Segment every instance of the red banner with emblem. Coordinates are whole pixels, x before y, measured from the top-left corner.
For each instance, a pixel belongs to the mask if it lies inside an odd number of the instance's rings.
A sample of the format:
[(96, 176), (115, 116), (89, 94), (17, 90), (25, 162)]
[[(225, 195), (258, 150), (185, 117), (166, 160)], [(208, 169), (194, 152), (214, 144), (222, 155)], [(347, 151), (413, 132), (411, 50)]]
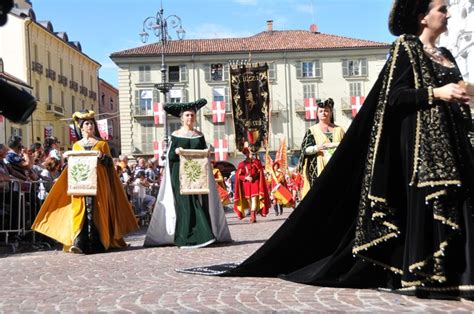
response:
[(225, 121), (225, 102), (223, 101), (213, 101), (211, 111), (212, 109), (212, 117), (213, 123), (224, 123)]
[(315, 120), (317, 117), (317, 106), (318, 100), (315, 98), (306, 98), (304, 99), (305, 111), (305, 119), (308, 120)]
[(365, 99), (365, 97), (363, 96), (351, 96), (351, 101), (352, 117), (355, 117), (361, 108)]
[(164, 117), (165, 113), (163, 107), (163, 103), (161, 102), (154, 102), (153, 105), (154, 121), (155, 125), (164, 123)]
[(215, 139), (214, 142), (214, 149), (215, 159), (216, 161), (227, 160), (228, 156), (228, 141), (225, 139)]

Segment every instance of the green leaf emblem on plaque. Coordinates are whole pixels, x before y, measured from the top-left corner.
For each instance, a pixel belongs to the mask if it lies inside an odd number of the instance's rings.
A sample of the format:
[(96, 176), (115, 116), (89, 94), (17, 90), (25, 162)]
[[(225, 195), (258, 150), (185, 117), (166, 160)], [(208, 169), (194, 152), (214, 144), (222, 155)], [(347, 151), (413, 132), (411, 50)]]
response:
[(70, 171), (71, 171), (71, 176), (75, 184), (76, 183), (81, 182), (86, 180), (89, 176), (90, 169), (89, 165), (82, 163), (78, 163), (74, 165), (73, 165)]
[(199, 163), (193, 160), (187, 160), (184, 164), (184, 169), (185, 175), (188, 180), (193, 183), (197, 181), (201, 175), (202, 171), (201, 167), (200, 167)]

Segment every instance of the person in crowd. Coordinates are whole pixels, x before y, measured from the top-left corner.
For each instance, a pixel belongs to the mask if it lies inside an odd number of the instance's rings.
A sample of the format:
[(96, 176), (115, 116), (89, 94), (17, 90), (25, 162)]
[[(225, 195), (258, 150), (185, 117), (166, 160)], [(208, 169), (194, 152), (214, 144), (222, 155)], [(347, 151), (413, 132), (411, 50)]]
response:
[(229, 194), (226, 187), (221, 171), (216, 166), (215, 161), (211, 161), (212, 169), (213, 176), (217, 185), (218, 192), (220, 196), (221, 201), (224, 207), (230, 203)]
[(147, 162), (144, 158), (141, 157), (137, 159), (137, 163), (134, 170), (134, 175), (136, 176), (137, 173), (142, 171), (145, 172), (148, 167)]
[(395, 0), (389, 17), (389, 30), (398, 37), (393, 44), (386, 63), (360, 110), (327, 167), (291, 216), (265, 244), (243, 263), (222, 275), (231, 276), (278, 277), (301, 283), (323, 286), (363, 288), (383, 288), (398, 293), (418, 296), (424, 298), (465, 299), (474, 300), (474, 227), (473, 223), (474, 157), (468, 134), (472, 121), (468, 105), (471, 99), (461, 81), (462, 77), (453, 56), (447, 49), (436, 46), (438, 37), (446, 31), (450, 15), (446, 0)]
[(340, 127), (334, 124), (333, 110), (334, 108), (334, 102), (330, 97), (326, 101), (318, 103), (317, 116), (317, 123), (307, 130), (302, 143), (299, 164), (299, 172), (303, 174), (304, 181), (302, 193), (302, 198), (306, 195), (316, 179), (322, 172), (344, 135), (344, 130)]
[(127, 199), (122, 186), (112, 164), (112, 160), (107, 142), (101, 139), (99, 135), (93, 111), (86, 110), (72, 114), (78, 140), (73, 146), (73, 151), (93, 150), (98, 152), (97, 179), (97, 196), (87, 196), (67, 195), (66, 191), (68, 186), (68, 174), (65, 170), (57, 180), (41, 208), (32, 227), (36, 231), (48, 236), (63, 244), (65, 252), (80, 253), (98, 253), (114, 248), (125, 248), (126, 244), (122, 237), (138, 228), (131, 206)]
[(40, 174), (40, 178), (45, 181), (46, 181), (45, 188), (47, 192), (49, 192), (55, 181), (56, 181), (60, 174), (60, 170), (61, 164), (59, 160), (55, 158), (51, 157), (46, 158), (46, 159), (43, 164), (44, 168), (41, 172)]
[(138, 207), (137, 214), (152, 213), (155, 202), (155, 197), (147, 193), (147, 189), (151, 189), (151, 185), (146, 176), (144, 171), (140, 171), (135, 175), (134, 188), (134, 194), (138, 202)]
[(231, 238), (225, 215), (210, 168), (204, 170), (208, 172), (209, 194), (197, 194), (185, 195), (180, 192), (179, 174), (181, 149), (206, 149), (207, 145), (203, 134), (195, 128), (196, 116), (197, 111), (208, 102), (204, 99), (200, 99), (194, 102), (167, 104), (163, 107), (165, 111), (181, 120), (181, 127), (172, 133), (164, 172), (164, 176), (144, 243), (145, 246), (176, 245), (182, 248), (194, 248), (203, 247), (215, 242), (230, 242)]
[(22, 180), (29, 180), (30, 167), (31, 167), (30, 159), (22, 143), (22, 139), (20, 136), (12, 135), (9, 140), (8, 145), (10, 149), (9, 150), (5, 158), (6, 163), (10, 166), (10, 173), (16, 178)]
[(42, 165), (45, 160), (45, 155), (43, 147), (41, 143), (37, 142), (34, 142), (30, 147), (28, 154), (29, 155), (32, 166), (31, 165), (31, 170), (39, 177), (44, 168), (43, 167)]
[(248, 146), (244, 146), (242, 152), (245, 156), (245, 159), (238, 164), (235, 176), (234, 195), (234, 211), (237, 215), (239, 219), (243, 219), (246, 215), (246, 209), (250, 209), (250, 223), (255, 223), (257, 220), (256, 215), (259, 214), (265, 218), (268, 213), (270, 202), (269, 194), (264, 175), (264, 170), (260, 161), (256, 156), (256, 154), (250, 150)]
[(3, 201), (7, 195), (10, 190), (10, 186), (9, 182), (11, 178), (10, 172), (8, 166), (5, 164), (4, 159), (7, 155), (8, 149), (4, 144), (0, 144), (0, 201)]
[[(272, 164), (271, 179), (271, 187), (273, 204), (273, 208), (276, 216), (283, 214), (283, 206), (292, 206), (293, 201), (291, 193), (288, 189), (288, 185), (287, 184), (285, 175), (280, 167), (280, 163), (277, 161)], [(288, 193), (283, 194), (279, 192), (285, 188)]]
[(45, 139), (44, 146), (44, 150), (46, 157), (52, 157), (62, 162), (63, 160), (59, 145), (60, 143), (57, 137), (49, 137)]

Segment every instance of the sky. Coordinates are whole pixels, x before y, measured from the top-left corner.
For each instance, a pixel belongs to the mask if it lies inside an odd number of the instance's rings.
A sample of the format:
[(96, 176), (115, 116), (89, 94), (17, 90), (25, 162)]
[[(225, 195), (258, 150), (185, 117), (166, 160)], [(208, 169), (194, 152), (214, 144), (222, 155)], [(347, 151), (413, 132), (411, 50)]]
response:
[[(65, 31), (68, 35), (70, 41), (79, 41), (85, 54), (101, 64), (99, 76), (117, 88), (117, 68), (109, 57), (111, 53), (142, 46), (138, 33), (142, 32), (143, 22), (148, 16), (155, 16), (162, 4), (165, 16), (176, 15), (180, 17), (188, 39), (239, 37), (247, 37), (266, 30), (266, 20), (273, 20), (273, 30), (309, 30), (310, 24), (316, 24), (319, 32), (349, 37), (390, 43), (395, 39), (388, 31), (387, 22), (392, 0), (31, 0), (38, 21), (49, 20), (53, 25), (54, 32)], [(177, 39), (176, 32), (169, 27), (169, 32), (173, 39)], [(148, 43), (157, 42), (158, 38), (151, 34)]]

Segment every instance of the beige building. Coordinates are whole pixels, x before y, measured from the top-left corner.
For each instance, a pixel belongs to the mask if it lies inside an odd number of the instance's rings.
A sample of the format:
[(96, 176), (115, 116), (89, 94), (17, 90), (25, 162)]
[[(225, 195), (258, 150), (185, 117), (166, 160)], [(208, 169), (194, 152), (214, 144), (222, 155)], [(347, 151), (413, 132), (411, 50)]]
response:
[[(3, 60), (5, 71), (15, 76), (33, 87), (33, 94), (38, 101), (37, 109), (32, 116), (30, 123), (20, 127), (24, 143), (43, 142), (46, 136), (55, 136), (59, 138), (63, 149), (71, 148), (68, 121), (74, 111), (85, 108), (98, 110), (98, 71), (100, 64), (83, 53), (79, 42), (70, 41), (66, 32), (55, 31), (50, 21), (37, 21), (30, 1), (16, 1), (15, 6), (9, 14), (7, 24), (0, 28), (0, 56)], [(7, 139), (9, 136), (9, 130), (7, 126)]]
[(108, 143), (113, 157), (118, 157), (121, 152), (121, 146), (119, 128), (119, 121), (118, 98), (118, 90), (103, 79), (99, 79), (99, 110), (100, 114), (97, 116), (97, 120), (107, 119), (108, 135)]
[[(366, 96), (376, 79), (385, 62), (389, 47), (387, 43), (368, 41), (302, 30), (282, 31), (273, 30), (272, 21), (267, 21), (267, 30), (250, 37), (242, 38), (207, 39), (171, 41), (166, 44), (164, 52), (168, 78), (174, 85), (168, 96), (168, 101), (175, 102), (191, 101), (205, 97), (209, 104), (199, 112), (198, 125), (211, 145), (215, 139), (228, 139), (230, 157), (242, 158), (236, 153), (229, 93), (229, 64), (249, 60), (254, 63), (269, 63), (271, 113), (269, 146), (272, 151), (277, 149), (281, 138), (286, 137), (289, 148), (296, 157), (305, 132), (315, 121), (305, 119), (304, 98), (334, 99), (336, 123), (347, 129), (352, 120), (351, 96)], [(161, 82), (161, 44), (156, 43), (113, 53), (110, 57), (118, 66), (122, 153), (136, 156), (153, 154), (152, 140), (162, 140), (164, 133), (163, 125), (154, 126), (152, 104), (162, 97), (153, 85)], [(226, 101), (226, 119), (224, 124), (212, 124), (211, 101)], [(179, 119), (169, 116), (170, 133), (179, 126)]]

